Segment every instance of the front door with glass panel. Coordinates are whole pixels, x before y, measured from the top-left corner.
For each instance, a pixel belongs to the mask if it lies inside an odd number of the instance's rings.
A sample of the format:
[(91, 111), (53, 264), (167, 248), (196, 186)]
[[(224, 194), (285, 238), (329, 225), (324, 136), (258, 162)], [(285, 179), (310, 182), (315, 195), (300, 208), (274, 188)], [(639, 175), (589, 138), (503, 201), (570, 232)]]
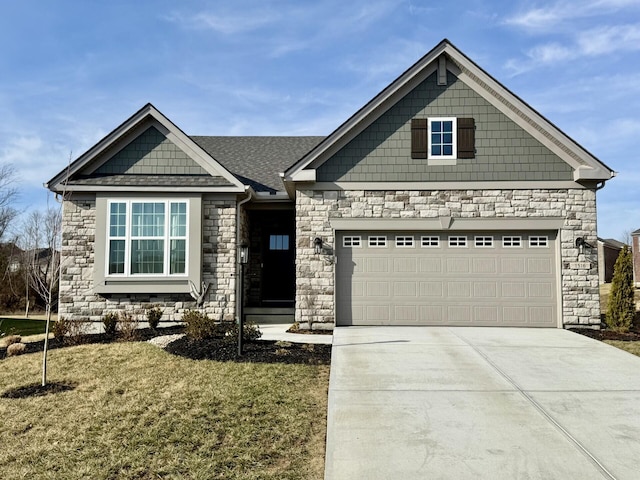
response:
[(294, 239), (290, 229), (277, 228), (279, 229), (265, 227), (266, 232), (263, 237), (262, 290), (262, 302), (269, 304), (280, 304), (285, 305), (290, 304), (294, 301), (295, 289)]

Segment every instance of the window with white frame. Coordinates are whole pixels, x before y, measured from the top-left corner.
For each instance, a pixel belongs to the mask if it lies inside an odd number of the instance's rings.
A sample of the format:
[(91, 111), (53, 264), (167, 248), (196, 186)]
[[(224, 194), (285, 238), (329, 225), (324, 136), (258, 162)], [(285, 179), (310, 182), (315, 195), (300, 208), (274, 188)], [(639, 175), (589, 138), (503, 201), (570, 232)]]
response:
[(369, 236), (368, 239), (368, 243), (369, 247), (386, 247), (387, 245), (387, 237), (385, 236)]
[(450, 236), (449, 235), (448, 240), (449, 247), (455, 247), (453, 248), (463, 247), (467, 247), (467, 237), (465, 236)]
[(475, 243), (475, 247), (484, 248), (489, 248), (493, 247), (493, 237), (491, 236), (475, 236), (474, 243)]
[(422, 236), (421, 239), (421, 246), (427, 248), (436, 248), (440, 246), (440, 237), (438, 236)]
[(412, 236), (397, 236), (396, 235), (395, 240), (396, 247), (405, 248), (410, 248), (414, 247), (414, 237)]
[(529, 239), (529, 247), (536, 248), (544, 248), (548, 247), (548, 237), (546, 236), (530, 236)]
[(343, 237), (343, 246), (346, 247), (360, 247), (361, 245), (361, 237), (359, 236), (347, 236)]
[(518, 248), (522, 247), (522, 237), (520, 236), (503, 236), (502, 239), (502, 243), (503, 247), (508, 248)]
[(107, 269), (108, 275), (136, 276), (141, 275), (161, 276), (186, 274), (188, 236), (187, 232), (188, 218), (187, 201), (148, 201), (124, 200), (110, 202), (108, 209)]
[(455, 117), (450, 117), (446, 118), (428, 118), (428, 159), (452, 159), (456, 158), (456, 144), (457, 130)]

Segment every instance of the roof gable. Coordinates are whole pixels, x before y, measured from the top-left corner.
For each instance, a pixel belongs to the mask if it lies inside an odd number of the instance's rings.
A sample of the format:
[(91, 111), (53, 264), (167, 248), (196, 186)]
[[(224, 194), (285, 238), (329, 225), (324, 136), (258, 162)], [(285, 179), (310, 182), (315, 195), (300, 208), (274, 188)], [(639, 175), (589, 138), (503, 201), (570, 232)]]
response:
[(244, 191), (244, 185), (240, 181), (152, 105), (147, 104), (93, 147), (44, 185), (53, 191), (81, 191), (142, 188), (147, 189), (164, 190), (169, 189), (238, 192)]
[(344, 123), (315, 148), (284, 172), (285, 181), (316, 181), (318, 173), (317, 169), (339, 152), (429, 77), (434, 74), (442, 75), (446, 71), (451, 73), (495, 108), (503, 115), (524, 130), (541, 145), (572, 168), (572, 181), (604, 181), (610, 179), (614, 172), (562, 132), (547, 120), (494, 79), (456, 48), (448, 40), (444, 40), (433, 49)]

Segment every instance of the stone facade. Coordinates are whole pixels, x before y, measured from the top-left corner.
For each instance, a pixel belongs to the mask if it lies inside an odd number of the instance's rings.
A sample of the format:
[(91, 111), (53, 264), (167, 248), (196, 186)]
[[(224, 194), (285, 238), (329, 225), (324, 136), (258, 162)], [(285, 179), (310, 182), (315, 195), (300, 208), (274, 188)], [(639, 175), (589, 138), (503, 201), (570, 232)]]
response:
[[(145, 320), (145, 310), (155, 305), (160, 306), (163, 311), (162, 321), (179, 321), (186, 310), (196, 308), (195, 301), (187, 294), (119, 294), (101, 295), (94, 292), (93, 266), (95, 261), (94, 247), (96, 232), (96, 200), (90, 197), (74, 197), (64, 202), (59, 315), (72, 320), (100, 322), (105, 313), (112, 311), (127, 311), (141, 321)], [(236, 283), (235, 257), (236, 247), (236, 204), (234, 200), (219, 200), (211, 196), (204, 196), (202, 200), (202, 261), (202, 279), (210, 285), (203, 309), (212, 318), (230, 320), (235, 319)]]
[[(564, 225), (559, 233), (561, 259), (562, 321), (565, 326), (575, 325), (595, 327), (600, 326), (600, 311), (597, 262), (597, 251), (588, 249), (579, 250), (575, 245), (575, 239), (582, 236), (590, 245), (596, 245), (596, 192), (588, 189), (554, 189), (506, 190), (381, 191), (319, 191), (305, 190), (297, 191), (296, 204), (296, 236), (297, 240), (296, 261), (296, 319), (303, 328), (332, 329), (334, 324), (334, 274), (333, 251), (334, 233), (330, 224), (332, 218), (396, 218), (400, 219), (450, 217), (457, 218), (563, 218)], [(313, 240), (317, 235), (323, 239), (325, 255), (314, 255)]]

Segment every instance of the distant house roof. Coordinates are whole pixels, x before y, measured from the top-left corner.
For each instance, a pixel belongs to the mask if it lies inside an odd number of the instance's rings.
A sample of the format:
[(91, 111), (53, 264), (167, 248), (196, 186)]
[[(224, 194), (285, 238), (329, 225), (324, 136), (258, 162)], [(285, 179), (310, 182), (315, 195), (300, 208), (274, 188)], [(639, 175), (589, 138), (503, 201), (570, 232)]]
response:
[(631, 235), (640, 235), (640, 229), (633, 231)]
[(600, 241), (606, 246), (620, 250), (627, 244), (611, 238), (607, 239), (603, 239), (599, 237), (598, 238), (599, 242)]
[(210, 155), (238, 178), (243, 183), (249, 185), (256, 191), (269, 192), (283, 190), (283, 185), (279, 173), (284, 171), (318, 145), (326, 137), (318, 136), (249, 136), (245, 137), (225, 136), (191, 136), (190, 138), (194, 141)]

